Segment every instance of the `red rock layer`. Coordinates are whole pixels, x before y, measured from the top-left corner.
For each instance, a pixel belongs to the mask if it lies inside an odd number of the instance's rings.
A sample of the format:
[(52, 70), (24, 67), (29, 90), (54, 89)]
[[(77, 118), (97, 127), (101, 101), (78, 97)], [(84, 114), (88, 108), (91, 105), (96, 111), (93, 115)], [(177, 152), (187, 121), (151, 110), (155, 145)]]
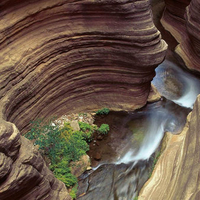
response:
[(198, 96), (192, 112), (188, 116), (188, 120), (183, 130), (180, 135), (173, 135), (169, 133), (167, 144), (165, 149), (158, 161), (153, 172), (152, 176), (147, 183), (146, 183), (141, 191), (138, 200), (150, 200), (154, 199), (159, 200), (179, 200), (177, 199), (185, 200), (192, 199), (196, 200), (200, 199), (200, 180), (199, 176), (200, 172), (200, 134), (199, 136), (200, 125), (199, 120), (200, 122), (200, 96)]
[(25, 138), (21, 136), (14, 124), (0, 120), (0, 125), (0, 200), (34, 200), (36, 199), (45, 200), (49, 199), (54, 200), (69, 200), (71, 199), (64, 184), (56, 179), (52, 173), (45, 164), (45, 163), (41, 156), (30, 141)]
[(166, 9), (164, 13), (161, 21), (163, 25), (175, 38), (180, 44), (178, 45), (176, 49), (176, 53), (181, 57), (187, 67), (192, 70), (196, 71), (200, 71), (200, 36), (200, 17), (199, 13), (200, 7), (200, 0), (193, 0), (177, 1), (165, 0), (166, 4)]
[(3, 0), (0, 4), (2, 8), (0, 15), (1, 20), (0, 31), (0, 103), (4, 119), (14, 122), (21, 131), (28, 124), (30, 120), (41, 116), (45, 117), (65, 114), (70, 111), (79, 111), (95, 109), (106, 107), (117, 110), (132, 110), (143, 106), (146, 102), (150, 88), (150, 82), (154, 76), (154, 68), (164, 59), (165, 51), (167, 46), (165, 42), (161, 39), (160, 34), (152, 22), (152, 16), (148, 0), (103, 0), (99, 1), (83, 0), (78, 1), (72, 0), (68, 1), (62, 0), (15, 1)]

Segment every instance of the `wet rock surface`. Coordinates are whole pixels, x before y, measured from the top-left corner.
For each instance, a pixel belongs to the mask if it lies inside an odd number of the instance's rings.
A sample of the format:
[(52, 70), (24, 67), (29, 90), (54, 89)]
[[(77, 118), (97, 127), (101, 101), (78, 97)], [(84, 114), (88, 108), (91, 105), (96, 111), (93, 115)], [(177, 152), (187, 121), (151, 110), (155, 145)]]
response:
[(198, 96), (194, 106), (193, 111), (189, 114), (187, 118), (187, 122), (183, 130), (180, 135), (173, 135), (169, 134), (169, 138), (165, 150), (162, 154), (156, 165), (155, 169), (152, 176), (148, 182), (144, 186), (140, 193), (139, 198), (140, 199), (148, 200), (153, 199), (168, 199), (172, 200), (181, 199), (185, 200), (192, 199), (200, 199), (199, 192), (200, 194), (199, 187), (200, 182), (198, 176), (200, 169), (199, 157), (200, 155), (199, 135), (200, 123), (199, 125), (200, 115), (199, 111), (200, 103), (200, 96)]
[[(101, 166), (96, 170), (92, 172), (92, 177), (91, 175), (79, 181), (79, 190), (77, 195), (77, 199), (84, 200), (89, 200), (96, 199), (101, 200), (128, 199), (132, 199), (132, 198), (135, 194), (137, 192), (138, 188), (142, 186), (146, 180), (148, 176), (148, 175), (147, 171), (145, 175), (144, 167), (145, 169), (144, 164), (141, 164), (142, 168), (138, 163), (138, 166), (133, 167), (133, 164), (127, 165), (123, 164), (119, 165), (107, 164), (108, 165), (103, 165)], [(141, 178), (141, 174), (143, 177), (147, 177), (145, 178)]]

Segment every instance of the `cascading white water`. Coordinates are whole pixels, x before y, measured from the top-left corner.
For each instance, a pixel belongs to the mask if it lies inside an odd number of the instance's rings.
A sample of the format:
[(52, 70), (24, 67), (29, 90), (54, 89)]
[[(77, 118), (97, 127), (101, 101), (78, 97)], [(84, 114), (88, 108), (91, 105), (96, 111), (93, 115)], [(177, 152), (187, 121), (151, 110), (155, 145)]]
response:
[(146, 132), (143, 140), (140, 146), (139, 150), (133, 149), (135, 148), (130, 148), (130, 150), (116, 162), (116, 164), (125, 163), (135, 162), (141, 160), (145, 160), (149, 159), (152, 154), (153, 154), (159, 145), (164, 133), (165, 125), (167, 121), (167, 119), (163, 119), (164, 117), (159, 114), (161, 113), (157, 113), (153, 115), (155, 116), (150, 117), (149, 123), (147, 126), (148, 131)]
[[(163, 96), (179, 105), (183, 107), (192, 108), (197, 96), (200, 92), (200, 81), (194, 75), (190, 74), (182, 69), (174, 63), (171, 62), (167, 60), (166, 60), (156, 68), (156, 76), (153, 80), (152, 82)], [(171, 83), (172, 88), (173, 86), (173, 79), (177, 79), (179, 83), (183, 84), (183, 88), (178, 88), (182, 90), (184, 90), (183, 91), (182, 95), (178, 97), (178, 99), (173, 98), (169, 92), (166, 88), (166, 83), (165, 83), (168, 78), (169, 81), (171, 76)]]
[[(133, 199), (137, 195), (137, 191), (141, 188), (149, 175), (146, 169), (148, 165), (148, 160), (158, 147), (163, 137), (164, 132), (168, 131), (176, 134), (180, 132), (184, 125), (187, 114), (191, 109), (195, 101), (196, 97), (200, 92), (200, 82), (197, 78), (181, 69), (173, 63), (167, 60), (165, 60), (156, 70), (156, 76), (152, 82), (156, 87), (163, 97), (162, 100), (156, 103), (149, 104), (144, 108), (129, 114), (129, 116), (122, 120), (122, 125), (129, 128), (129, 132), (123, 138), (123, 142), (119, 143), (117, 151), (119, 153), (118, 158), (109, 162), (102, 162), (87, 178), (88, 187), (85, 191), (86, 195), (77, 198), (83, 200), (95, 199), (98, 193), (98, 199), (111, 200)], [(137, 124), (135, 128), (135, 122), (132, 124), (130, 123), (135, 120), (143, 127), (141, 133), (143, 137), (139, 144), (140, 145), (134, 143), (135, 137), (135, 132), (133, 132), (139, 128)], [(119, 131), (122, 129), (118, 125)]]
[[(192, 108), (197, 96), (200, 92), (200, 81), (193, 75), (188, 73), (173, 63), (167, 60), (165, 60), (156, 70), (156, 76), (152, 82), (156, 87), (161, 94), (168, 99), (181, 106), (187, 108)], [(116, 163), (116, 164), (125, 163), (136, 162), (140, 160), (148, 160), (158, 147), (163, 137), (165, 131), (169, 131), (173, 133), (179, 132), (178, 128), (180, 128), (180, 124), (176, 118), (168, 107), (163, 107), (158, 109), (154, 108), (153, 113), (152, 111), (148, 117), (146, 129), (145, 136), (140, 146), (139, 150), (133, 148), (129, 148), (129, 151), (120, 157)], [(167, 87), (166, 83), (173, 87), (177, 87), (174, 85), (174, 81), (179, 81), (176, 83), (181, 83), (178, 89), (182, 91), (180, 96), (175, 98), (166, 88)]]

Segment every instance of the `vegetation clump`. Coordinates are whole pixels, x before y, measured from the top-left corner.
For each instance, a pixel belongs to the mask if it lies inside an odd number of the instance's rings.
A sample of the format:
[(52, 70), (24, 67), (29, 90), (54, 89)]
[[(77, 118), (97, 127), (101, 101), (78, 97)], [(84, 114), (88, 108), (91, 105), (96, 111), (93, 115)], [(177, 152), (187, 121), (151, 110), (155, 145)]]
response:
[(81, 133), (83, 137), (87, 142), (91, 142), (92, 138), (92, 136), (95, 130), (97, 130), (97, 126), (93, 126), (87, 123), (83, 122), (79, 122), (79, 125)]
[(40, 119), (32, 122), (32, 127), (30, 131), (25, 135), (28, 139), (33, 140), (34, 144), (39, 146), (39, 150), (42, 155), (49, 158), (50, 162), (50, 168), (58, 179), (65, 183), (66, 187), (70, 188), (74, 186), (71, 191), (73, 197), (75, 194), (76, 186), (77, 182), (77, 178), (71, 173), (70, 165), (69, 165), (71, 161), (75, 161), (79, 160), (81, 156), (87, 154), (85, 152), (89, 150), (89, 146), (86, 141), (85, 134), (84, 130), (80, 131), (73, 131), (70, 125), (67, 123), (64, 124), (64, 127), (60, 128), (59, 126), (54, 124), (52, 121), (44, 122), (45, 121)]
[(161, 151), (157, 151), (155, 154), (154, 160), (153, 161), (152, 166), (149, 173), (149, 177), (151, 177), (152, 173), (159, 158), (161, 154)]
[(105, 135), (108, 134), (108, 133), (110, 129), (108, 124), (102, 124), (97, 130), (98, 133), (101, 134)]
[(99, 110), (95, 113), (98, 115), (106, 115), (111, 111), (107, 108), (103, 108)]
[(39, 151), (44, 158), (48, 158), (50, 162), (49, 165), (56, 178), (63, 182), (66, 186), (66, 187), (70, 189), (70, 194), (72, 198), (76, 198), (77, 185), (78, 179), (71, 173), (70, 162), (79, 160), (81, 156), (85, 155), (89, 148), (89, 143), (93, 138), (93, 134), (96, 130), (100, 134), (107, 134), (109, 130), (109, 124), (102, 124), (99, 128), (95, 125), (91, 125), (85, 122), (78, 122), (80, 129), (79, 131), (74, 131), (70, 125), (70, 123), (66, 123), (66, 121), (62, 127), (55, 123), (53, 119), (45, 122), (42, 118), (32, 122), (31, 130), (24, 136), (33, 141), (34, 145), (38, 146)]

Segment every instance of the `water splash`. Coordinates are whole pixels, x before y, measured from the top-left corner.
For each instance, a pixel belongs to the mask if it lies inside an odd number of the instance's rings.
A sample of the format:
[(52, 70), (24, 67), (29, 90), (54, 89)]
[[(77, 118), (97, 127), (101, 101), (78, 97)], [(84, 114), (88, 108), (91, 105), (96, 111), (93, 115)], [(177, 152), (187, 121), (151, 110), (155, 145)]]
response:
[[(200, 92), (200, 81), (194, 75), (190, 74), (182, 69), (177, 65), (167, 60), (166, 60), (156, 68), (156, 76), (153, 80), (152, 82), (156, 87), (161, 94), (163, 96), (181, 106), (188, 108), (192, 108), (197, 96)], [(174, 95), (172, 91), (174, 87), (175, 88)]]
[[(119, 146), (124, 148), (116, 152), (122, 152), (116, 161), (111, 164), (102, 163), (97, 167), (93, 171), (87, 178), (83, 180), (83, 183), (87, 182), (88, 186), (85, 191), (85, 195), (77, 199), (88, 200), (93, 199), (97, 196), (101, 199), (107, 199), (111, 200), (118, 199), (133, 199), (137, 194), (148, 177), (148, 160), (158, 147), (162, 139), (165, 132), (168, 131), (176, 134), (181, 131), (185, 123), (186, 116), (190, 111), (195, 101), (196, 97), (200, 92), (200, 81), (192, 75), (177, 67), (177, 65), (169, 61), (165, 60), (156, 70), (157, 74), (153, 81), (154, 84), (163, 97), (162, 101), (150, 104), (138, 111), (130, 113), (130, 117), (126, 117), (126, 120), (120, 119), (125, 123), (122, 123), (124, 127), (129, 127), (132, 132), (129, 122), (129, 120), (141, 119), (145, 118), (145, 123), (138, 122), (142, 126), (144, 126), (142, 130), (144, 136), (139, 146), (133, 144), (134, 137), (134, 133), (132, 133), (133, 137), (128, 139), (124, 136), (123, 140), (128, 141), (127, 143), (117, 144)], [(118, 132), (120, 132), (120, 127), (117, 128)]]
[[(184, 119), (188, 112), (185, 109), (185, 112), (181, 111), (180, 110), (181, 117), (177, 118), (175, 115), (179, 106), (176, 105), (172, 102), (164, 101), (160, 107), (154, 105), (150, 106), (155, 108), (154, 109), (150, 108), (147, 112), (146, 129), (145, 127), (144, 137), (138, 149), (135, 148), (129, 144), (127, 144), (129, 150), (117, 160), (116, 164), (124, 163), (137, 162), (141, 160), (148, 160), (158, 147), (163, 137), (164, 133), (164, 132), (168, 131), (174, 133), (174, 134), (180, 132), (180, 130), (183, 126), (185, 121)], [(171, 105), (171, 109), (168, 110), (168, 109)], [(171, 112), (172, 108), (175, 111)], [(168, 107), (165, 107), (167, 103)]]

